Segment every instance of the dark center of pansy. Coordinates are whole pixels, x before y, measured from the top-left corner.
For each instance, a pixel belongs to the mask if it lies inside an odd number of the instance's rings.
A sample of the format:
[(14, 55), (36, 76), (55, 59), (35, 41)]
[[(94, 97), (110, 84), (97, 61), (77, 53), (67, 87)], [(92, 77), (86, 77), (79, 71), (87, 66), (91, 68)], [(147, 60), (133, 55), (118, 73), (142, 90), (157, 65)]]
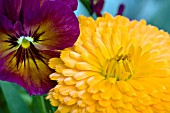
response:
[(17, 43), (23, 47), (24, 49), (25, 47), (25, 49), (30, 47), (30, 43), (33, 43), (33, 38), (29, 37), (22, 36), (18, 39)]
[(117, 81), (122, 80), (126, 80), (130, 79), (134, 72), (133, 69), (133, 64), (130, 58), (130, 54), (123, 54), (119, 52), (121, 51), (119, 51), (116, 56), (110, 59), (107, 59), (103, 68), (103, 76), (107, 77), (105, 78), (113, 77), (111, 78), (116, 78)]

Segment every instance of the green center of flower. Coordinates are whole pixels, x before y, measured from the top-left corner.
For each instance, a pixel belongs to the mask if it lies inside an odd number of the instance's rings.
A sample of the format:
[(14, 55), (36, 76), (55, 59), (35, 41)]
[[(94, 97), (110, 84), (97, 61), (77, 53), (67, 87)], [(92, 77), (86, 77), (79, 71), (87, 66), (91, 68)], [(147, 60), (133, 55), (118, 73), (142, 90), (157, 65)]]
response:
[(22, 46), (22, 47), (26, 49), (26, 48), (30, 47), (30, 42), (33, 43), (33, 38), (29, 37), (22, 36), (18, 39), (17, 43)]
[(103, 72), (103, 74), (106, 78), (113, 77), (111, 78), (116, 78), (117, 81), (122, 80), (126, 80), (130, 79), (130, 78), (133, 74), (134, 73), (133, 69), (133, 65), (131, 59), (130, 61), (130, 56), (129, 54), (123, 55), (125, 54), (117, 54), (114, 58), (108, 59), (106, 60)]

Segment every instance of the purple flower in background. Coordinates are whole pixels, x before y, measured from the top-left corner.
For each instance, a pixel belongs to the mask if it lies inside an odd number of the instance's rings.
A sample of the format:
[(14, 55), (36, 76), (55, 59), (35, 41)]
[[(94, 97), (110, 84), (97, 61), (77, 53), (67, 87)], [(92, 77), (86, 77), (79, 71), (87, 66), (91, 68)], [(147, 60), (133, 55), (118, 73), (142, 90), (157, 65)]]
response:
[(50, 89), (56, 85), (56, 82), (50, 81), (49, 76), (52, 72), (48, 66), (48, 59), (54, 56), (59, 56), (58, 51), (70, 46), (72, 46), (77, 39), (79, 35), (79, 26), (78, 21), (73, 11), (77, 9), (77, 0), (0, 0), (0, 62), (1, 66), (0, 69), (0, 80), (12, 82), (16, 83), (20, 85), (27, 90), (30, 95), (39, 95), (47, 93)]
[(103, 15), (101, 13), (101, 12), (103, 8), (104, 4), (104, 0), (90, 0), (92, 9), (92, 11), (94, 14), (95, 12), (98, 17)]
[(118, 9), (117, 15), (123, 15), (123, 13), (125, 6), (124, 4), (120, 4), (119, 8)]

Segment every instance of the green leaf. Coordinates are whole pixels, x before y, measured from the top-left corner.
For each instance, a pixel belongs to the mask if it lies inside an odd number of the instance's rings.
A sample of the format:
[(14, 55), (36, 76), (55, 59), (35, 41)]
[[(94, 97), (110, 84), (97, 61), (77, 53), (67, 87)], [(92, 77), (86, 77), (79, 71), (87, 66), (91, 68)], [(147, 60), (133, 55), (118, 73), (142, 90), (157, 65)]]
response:
[(91, 16), (93, 14), (91, 6), (90, 0), (80, 0), (84, 6), (85, 6)]
[(0, 113), (9, 113), (9, 110), (8, 110), (6, 102), (3, 94), (2, 95), (2, 91), (0, 87)]
[(33, 106), (32, 110), (33, 108), (33, 113), (47, 113), (44, 101), (44, 97), (42, 96), (35, 96), (31, 97), (33, 98), (32, 108)]
[(10, 113), (31, 113), (31, 112), (27, 105), (21, 97), (19, 93), (17, 91), (14, 85), (14, 84), (7, 82), (0, 81), (0, 86), (2, 90), (5, 100), (7, 104), (8, 109)]

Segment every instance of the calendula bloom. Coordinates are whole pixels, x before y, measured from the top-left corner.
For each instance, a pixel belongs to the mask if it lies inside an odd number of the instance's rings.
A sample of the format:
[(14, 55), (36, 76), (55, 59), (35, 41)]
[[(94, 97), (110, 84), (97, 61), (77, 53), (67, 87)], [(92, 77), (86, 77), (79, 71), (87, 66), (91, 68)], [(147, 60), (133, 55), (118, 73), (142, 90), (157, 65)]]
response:
[(66, 49), (61, 52), (61, 58), (52, 58), (49, 62), (49, 66), (57, 71), (50, 75), (51, 80), (55, 80), (59, 83), (52, 89), (51, 89), (47, 97), (53, 106), (58, 106), (56, 113), (60, 112), (61, 113), (170, 113), (170, 48), (170, 39), (169, 34), (153, 26), (146, 24), (145, 20), (137, 21), (135, 20), (131, 21), (127, 18), (122, 16), (113, 17), (107, 13), (95, 20), (90, 17), (79, 16), (80, 28), (80, 35), (74, 46)]
[(0, 80), (12, 82), (16, 83), (20, 85), (26, 89), (31, 95), (43, 94), (48, 92), (57, 82), (49, 80), (49, 74), (53, 72), (48, 66), (48, 60), (54, 55), (59, 54), (57, 51), (73, 45), (77, 39), (79, 32), (79, 27), (78, 20), (75, 15), (73, 11), (77, 6), (77, 0), (17, 0), (0, 0), (0, 65), (1, 63), (0, 72)]

